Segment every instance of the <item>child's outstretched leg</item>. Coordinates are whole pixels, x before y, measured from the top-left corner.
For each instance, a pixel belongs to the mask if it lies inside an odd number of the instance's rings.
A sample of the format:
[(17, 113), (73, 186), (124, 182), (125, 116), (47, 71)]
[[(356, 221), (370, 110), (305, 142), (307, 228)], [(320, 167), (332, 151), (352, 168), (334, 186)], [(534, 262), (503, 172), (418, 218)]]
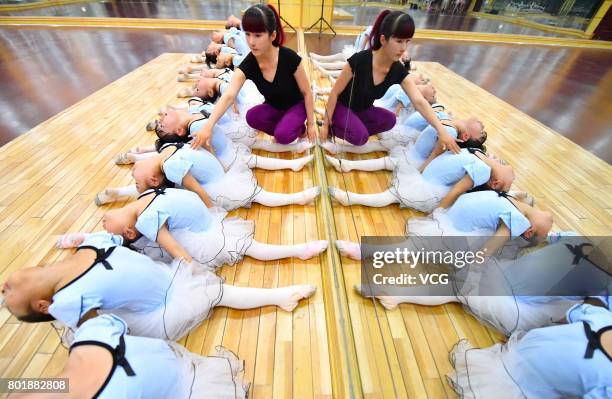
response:
[(308, 189), (301, 192), (288, 194), (284, 193), (279, 193), (269, 192), (261, 189), (253, 199), (253, 201), (261, 204), (265, 206), (273, 207), (282, 206), (293, 204), (304, 205), (310, 204), (321, 194), (321, 187), (317, 186)]
[[(460, 301), (454, 296), (375, 296), (386, 309), (390, 310), (395, 308), (402, 303), (408, 303), (426, 306), (437, 306), (449, 303), (458, 302)], [(363, 294), (359, 286), (355, 286), (355, 290), (362, 296)]]
[(252, 309), (270, 305), (277, 306), (286, 311), (290, 312), (294, 310), (300, 300), (311, 297), (316, 290), (316, 287), (311, 285), (297, 285), (275, 288), (260, 288), (240, 287), (224, 284), (222, 298), (218, 305), (235, 309)]
[(389, 157), (385, 157), (365, 160), (355, 160), (339, 159), (326, 155), (325, 158), (338, 172), (348, 172), (352, 170), (367, 171), (373, 171), (386, 170), (393, 171), (395, 167), (393, 160)]
[(330, 55), (321, 55), (311, 52), (309, 53), (310, 57), (315, 60), (321, 62), (331, 62), (338, 61), (345, 62), (346, 58), (342, 53), (338, 53)]
[(301, 244), (285, 245), (277, 245), (260, 243), (254, 240), (246, 252), (245, 255), (255, 258), (255, 259), (267, 261), (280, 259), (294, 257), (304, 260), (309, 259), (320, 254), (326, 250), (329, 242), (325, 240), (321, 240), (317, 241), (313, 241)]
[(136, 184), (127, 186), (115, 188), (108, 188), (101, 192), (97, 194), (94, 201), (97, 206), (99, 206), (113, 202), (115, 202), (122, 198), (137, 199), (140, 193), (136, 190)]
[(151, 157), (157, 154), (154, 146), (146, 146), (144, 147), (136, 147), (131, 149), (127, 152), (119, 154), (115, 159), (115, 164), (119, 165), (123, 165), (132, 164), (140, 160), (146, 159)]
[(289, 144), (282, 144), (268, 140), (260, 139), (256, 139), (254, 143), (249, 147), (252, 149), (257, 149), (276, 153), (285, 152), (290, 152), (301, 153), (313, 147), (315, 145), (307, 140), (299, 140), (293, 143)]
[(397, 198), (388, 190), (379, 193), (369, 194), (359, 194), (341, 190), (335, 187), (329, 187), (330, 196), (344, 206), (355, 205), (361, 205), (373, 207), (384, 207), (398, 202)]
[(380, 151), (384, 152), (388, 152), (388, 148), (383, 146), (380, 141), (376, 140), (368, 140), (365, 144), (358, 146), (350, 144), (336, 143), (330, 141), (326, 141), (320, 144), (324, 149), (330, 153), (334, 154), (341, 153), (346, 153), (363, 154)]
[(314, 155), (307, 156), (296, 159), (289, 160), (274, 158), (264, 157), (256, 155), (252, 155), (248, 160), (248, 164), (249, 168), (258, 168), (268, 170), (274, 170), (291, 169), (294, 171), (298, 171), (302, 169), (305, 165), (309, 163), (314, 159)]

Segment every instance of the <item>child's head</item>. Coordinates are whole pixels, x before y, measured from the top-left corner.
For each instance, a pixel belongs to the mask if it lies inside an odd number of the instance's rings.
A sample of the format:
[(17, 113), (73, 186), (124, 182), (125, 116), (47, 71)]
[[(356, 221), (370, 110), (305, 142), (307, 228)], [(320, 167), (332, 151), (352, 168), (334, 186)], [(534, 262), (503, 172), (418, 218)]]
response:
[(217, 86), (218, 79), (212, 78), (201, 77), (195, 84), (195, 88), (194, 95), (208, 101), (214, 102), (218, 95), (218, 84)]
[(481, 121), (474, 117), (470, 117), (463, 121), (465, 125), (466, 129), (459, 133), (458, 138), (463, 141), (460, 145), (460, 147), (465, 148), (482, 148), (487, 138), (487, 134)]
[(417, 87), (425, 99), (427, 100), (429, 104), (433, 104), (436, 103), (436, 91), (434, 87), (431, 83), (427, 83), (429, 84), (421, 85), (417, 86)]
[(284, 42), (284, 32), (280, 22), (280, 18), (274, 7), (270, 5), (257, 4), (248, 8), (245, 12), (242, 21), (242, 26), (249, 46), (254, 56), (257, 56), (268, 51), (272, 46), (276, 47), (281, 46)]
[(495, 166), (491, 169), (491, 173), (490, 178), (487, 184), (491, 189), (498, 191), (502, 191), (506, 192), (509, 191), (515, 179), (515, 175), (512, 166), (507, 164), (503, 164), (498, 161), (493, 161), (496, 162)]
[(165, 184), (165, 178), (160, 165), (161, 160), (159, 155), (157, 155), (152, 157), (137, 161), (132, 168), (132, 175), (135, 181), (135, 184), (138, 192), (141, 193), (148, 189), (159, 188)]
[(225, 25), (225, 29), (229, 29), (233, 27), (238, 28), (240, 28), (241, 24), (241, 20), (233, 15), (230, 15), (227, 20)]
[[(211, 58), (218, 56), (221, 52), (223, 45), (222, 43), (218, 43), (213, 41), (213, 42), (209, 43), (205, 51), (205, 56), (208, 61), (210, 57)], [(213, 61), (211, 60), (211, 62), (215, 62)]]
[(220, 53), (216, 58), (216, 62), (215, 67), (220, 69), (225, 68), (229, 68), (233, 69), (233, 62), (234, 54), (228, 53)]
[(102, 221), (103, 228), (109, 233), (122, 236), (126, 242), (132, 242), (136, 240), (140, 237), (140, 234), (136, 228), (137, 216), (133, 203), (131, 203), (121, 208), (117, 208), (109, 210), (104, 214)]
[(523, 204), (529, 208), (525, 215), (532, 225), (521, 235), (533, 244), (539, 244), (545, 240), (553, 225), (553, 217), (550, 212), (539, 210), (528, 205)]
[(213, 43), (221, 44), (225, 43), (223, 42), (225, 31), (226, 30), (216, 30), (212, 32), (211, 39)]
[(18, 320), (26, 322), (44, 322), (56, 320), (49, 313), (49, 307), (52, 302), (53, 291), (41, 284), (40, 275), (41, 268), (30, 267), (18, 270), (10, 274), (2, 286), (2, 293), (4, 304), (12, 315), (14, 315)]
[(187, 129), (188, 125), (187, 118), (188, 120), (189, 114), (184, 110), (177, 109), (170, 107), (166, 107), (160, 111), (160, 118), (155, 125), (155, 130), (156, 134), (162, 143), (189, 142), (189, 137)]
[(399, 60), (405, 52), (409, 42), (414, 35), (415, 27), (413, 19), (406, 13), (399, 11), (394, 11), (384, 10), (378, 16), (373, 26), (370, 38), (370, 45), (373, 50), (378, 50), (382, 48), (389, 57), (395, 60)]

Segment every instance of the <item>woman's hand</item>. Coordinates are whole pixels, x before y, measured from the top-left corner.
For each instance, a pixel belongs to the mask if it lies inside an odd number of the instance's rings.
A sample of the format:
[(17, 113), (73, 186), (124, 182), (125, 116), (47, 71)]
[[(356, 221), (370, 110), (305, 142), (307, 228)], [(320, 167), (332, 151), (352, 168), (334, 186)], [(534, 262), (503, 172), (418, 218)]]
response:
[(202, 147), (206, 149), (212, 153), (213, 151), (211, 144), (212, 132), (212, 127), (208, 126), (211, 124), (208, 121), (201, 130), (199, 130), (193, 139), (191, 144), (191, 148), (196, 149)]
[(442, 149), (445, 151), (447, 150), (453, 152), (454, 154), (458, 154), (460, 152), (460, 148), (457, 143), (457, 140), (451, 136), (445, 131), (438, 131), (438, 137), (442, 145)]

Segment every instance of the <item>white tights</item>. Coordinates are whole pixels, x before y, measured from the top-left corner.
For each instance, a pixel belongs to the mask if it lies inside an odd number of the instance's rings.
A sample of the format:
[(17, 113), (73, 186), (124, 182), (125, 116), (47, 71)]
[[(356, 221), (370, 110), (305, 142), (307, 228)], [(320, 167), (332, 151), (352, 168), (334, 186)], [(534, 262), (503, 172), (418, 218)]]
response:
[(228, 307), (235, 309), (251, 309), (271, 305), (277, 306), (288, 311), (292, 311), (297, 305), (299, 300), (310, 297), (315, 291), (316, 287), (309, 285), (298, 285), (275, 288), (259, 288), (241, 287), (223, 284), (223, 294), (218, 306)]
[[(303, 191), (295, 193), (278, 193), (270, 192), (262, 189), (253, 197), (253, 202), (259, 203), (265, 206), (274, 207), (289, 205), (293, 204), (300, 205), (305, 205), (313, 202), (315, 198), (319, 195), (321, 191), (320, 187), (313, 187)], [(115, 202), (122, 198), (127, 199), (136, 199), (140, 194), (137, 190), (135, 185), (129, 185), (123, 187), (109, 188), (97, 194), (95, 202), (98, 206), (110, 203)]]
[(334, 199), (344, 206), (355, 205), (362, 205), (372, 207), (384, 207), (394, 203), (399, 203), (398, 199), (388, 190), (379, 193), (367, 194), (362, 194), (344, 191), (334, 187), (329, 187), (329, 192), (333, 199)]

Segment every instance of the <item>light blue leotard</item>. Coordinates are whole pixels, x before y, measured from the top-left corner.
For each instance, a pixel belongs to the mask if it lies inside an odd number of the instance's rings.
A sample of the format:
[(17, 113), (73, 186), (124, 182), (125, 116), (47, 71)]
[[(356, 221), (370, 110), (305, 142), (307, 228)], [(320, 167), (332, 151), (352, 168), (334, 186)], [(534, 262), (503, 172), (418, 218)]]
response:
[(494, 191), (487, 190), (468, 193), (461, 195), (449, 209), (447, 215), (456, 229), (461, 231), (470, 232), (485, 229), (493, 231), (497, 229), (500, 219), (510, 230), (512, 238), (518, 237), (531, 226), (530, 222), (511, 202)]
[(452, 152), (446, 151), (431, 161), (429, 165), (424, 170), (422, 174), (423, 178), (431, 183), (443, 185), (447, 186), (451, 186), (463, 178), (467, 173), (473, 181), (473, 187), (479, 186), (488, 182), (491, 174), (491, 168), (474, 154), (472, 154), (466, 149), (462, 149), (459, 154), (453, 154)]
[(121, 319), (109, 313), (86, 321), (77, 331), (71, 349), (84, 345), (100, 346), (108, 350), (113, 357), (113, 365), (106, 380), (94, 397), (103, 399), (160, 398), (188, 398), (191, 385), (191, 381), (186, 381), (181, 372), (181, 368), (176, 356), (166, 341), (158, 339), (131, 336), (127, 335), (127, 324)]
[(203, 149), (195, 150), (183, 145), (184, 146), (175, 146), (175, 152), (167, 158), (163, 165), (163, 171), (166, 178), (177, 185), (182, 186), (182, 182), (185, 175), (189, 173), (197, 180), (200, 185), (204, 186), (209, 183), (219, 180), (223, 177), (225, 173), (223, 168), (215, 156)]
[(513, 379), (528, 398), (560, 398), (579, 397), (591, 399), (602, 399), (612, 397), (612, 358), (600, 348), (598, 339), (589, 340), (588, 335), (607, 329), (612, 329), (612, 313), (607, 309), (586, 304), (579, 304), (569, 309), (566, 316), (569, 324), (542, 328), (532, 330), (520, 339), (502, 358), (504, 366)]
[(209, 227), (212, 220), (212, 216), (197, 194), (187, 190), (169, 188), (169, 189), (154, 191), (152, 190), (146, 191), (140, 196), (150, 195), (154, 195), (154, 198), (138, 217), (135, 226), (138, 231), (150, 241), (157, 241), (157, 233), (166, 222), (170, 232), (177, 230), (188, 230), (194, 232), (205, 232)]
[(122, 246), (123, 241), (122, 237), (103, 232), (89, 234), (79, 249), (87, 248), (99, 251), (95, 262), (81, 275), (55, 293), (49, 309), (50, 314), (71, 328), (75, 328), (82, 316), (92, 309), (110, 310), (115, 309), (120, 309), (143, 313), (150, 313), (164, 306), (168, 290), (172, 282), (172, 275), (170, 269), (152, 260), (146, 256)]
[[(424, 159), (427, 159), (433, 151), (437, 143), (438, 139), (438, 135), (436, 130), (431, 126), (429, 126), (421, 132), (418, 137), (414, 145), (414, 148), (419, 156)], [(458, 133), (454, 127), (443, 125), (445, 129), (453, 138), (457, 138)]]

